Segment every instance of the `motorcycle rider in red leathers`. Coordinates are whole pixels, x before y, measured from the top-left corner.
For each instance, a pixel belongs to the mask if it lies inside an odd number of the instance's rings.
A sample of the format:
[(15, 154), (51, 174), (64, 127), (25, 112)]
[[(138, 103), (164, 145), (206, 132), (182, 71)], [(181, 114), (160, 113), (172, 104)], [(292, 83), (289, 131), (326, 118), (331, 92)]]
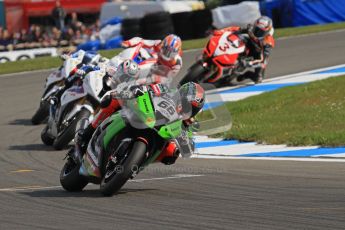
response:
[[(137, 79), (136, 83), (141, 85), (146, 84), (150, 84), (165, 83), (178, 74), (182, 66), (182, 59), (180, 55), (182, 54), (181, 43), (181, 39), (175, 35), (168, 35), (163, 41), (155, 40), (145, 40), (137, 37), (122, 43), (123, 47), (132, 47), (143, 43), (143, 48), (152, 49), (152, 53), (157, 53), (157, 63), (154, 64), (152, 74), (144, 79)], [(87, 145), (92, 136), (93, 133), (98, 126), (104, 120), (112, 114), (119, 110), (121, 108), (119, 101), (111, 96), (107, 96), (101, 103), (101, 109), (95, 117), (91, 124), (90, 124), (84, 129), (82, 128), (76, 132), (75, 143), (76, 141), (75, 150), (78, 158), (81, 159), (81, 156), (85, 153)], [(138, 74), (138, 66), (132, 60), (126, 60), (116, 69), (109, 68), (107, 71), (109, 75), (113, 75), (114, 82), (123, 77), (124, 76), (131, 78), (136, 78)], [(175, 148), (172, 146), (167, 146), (167, 150), (165, 155), (175, 155), (169, 158), (169, 162), (165, 162), (162, 158), (162, 162), (169, 164), (174, 163), (177, 158)], [(85, 124), (80, 127), (86, 127)], [(117, 85), (120, 82), (116, 82)]]
[(248, 24), (247, 28), (235, 27), (229, 27), (219, 30), (214, 31), (214, 35), (219, 35), (225, 32), (230, 31), (243, 35), (242, 38), (245, 43), (248, 50), (249, 51), (246, 57), (252, 57), (254, 60), (248, 61), (243, 60), (242, 67), (253, 67), (255, 70), (255, 72), (246, 72), (245, 74), (238, 77), (237, 80), (240, 81), (245, 80), (243, 79), (248, 78), (252, 80), (256, 83), (261, 83), (264, 77), (265, 71), (268, 61), (269, 56), (272, 49), (275, 45), (275, 41), (273, 37), (274, 31), (272, 20), (266, 16), (261, 16), (252, 24)]

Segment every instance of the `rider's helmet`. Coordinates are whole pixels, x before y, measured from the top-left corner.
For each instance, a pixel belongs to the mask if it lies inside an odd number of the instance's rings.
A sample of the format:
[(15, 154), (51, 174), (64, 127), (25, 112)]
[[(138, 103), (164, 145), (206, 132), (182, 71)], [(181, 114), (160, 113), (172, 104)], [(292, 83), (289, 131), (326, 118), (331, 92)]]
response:
[(184, 115), (188, 115), (188, 118), (193, 117), (201, 110), (204, 104), (205, 100), (205, 92), (203, 88), (198, 84), (193, 82), (189, 82), (184, 84), (180, 87), (179, 92), (181, 98), (182, 106), (182, 111)]
[(161, 43), (160, 51), (158, 52), (158, 56), (164, 60), (167, 61), (171, 61), (175, 59), (177, 55), (178, 55), (181, 53), (182, 47), (182, 43), (180, 37), (176, 36), (177, 35), (170, 34), (163, 39)]
[(107, 73), (111, 78), (111, 88), (115, 88), (117, 84), (124, 82), (127, 82), (132, 80), (134, 81), (138, 78), (139, 74), (139, 69), (138, 64), (133, 61), (133, 60), (128, 59), (124, 61), (118, 66), (115, 66), (110, 62), (106, 69)]
[(274, 30), (272, 21), (269, 17), (265, 16), (260, 16), (249, 29), (249, 31), (248, 33), (250, 37), (256, 41), (262, 41), (268, 34), (273, 35)]

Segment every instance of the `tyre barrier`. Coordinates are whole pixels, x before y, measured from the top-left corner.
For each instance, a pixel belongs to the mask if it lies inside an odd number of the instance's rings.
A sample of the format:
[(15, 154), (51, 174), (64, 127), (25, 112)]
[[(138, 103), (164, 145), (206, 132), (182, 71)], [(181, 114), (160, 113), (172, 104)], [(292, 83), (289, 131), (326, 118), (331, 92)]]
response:
[(210, 10), (208, 9), (204, 9), (206, 10), (201, 10), (189, 12), (185, 12), (177, 13), (171, 15), (172, 17), (173, 23), (174, 25), (175, 33), (179, 36), (184, 40), (199, 38), (207, 36), (206, 35), (206, 31), (208, 31), (211, 27), (212, 29), (212, 14)]
[(0, 63), (5, 63), (10, 61), (10, 59), (6, 57), (0, 57)]
[(212, 15), (211, 10), (207, 9), (195, 11), (187, 12), (182, 12), (171, 14), (167, 12), (158, 12), (146, 14), (143, 18), (127, 18), (122, 21), (121, 35), (122, 35), (124, 40), (127, 40), (133, 37), (142, 37), (146, 39), (160, 39), (164, 38), (168, 34), (174, 33), (181, 37), (181, 39), (185, 40), (198, 38), (205, 37), (208, 30), (212, 28)]
[(181, 36), (179, 37), (183, 40), (193, 39), (195, 37), (194, 32), (194, 25), (191, 12), (179, 12), (181, 13), (177, 13), (171, 14), (172, 19), (175, 32), (176, 35)]
[(142, 35), (141, 23), (141, 19), (139, 18), (127, 18), (129, 19), (124, 19), (122, 22), (121, 31), (121, 35), (122, 35), (124, 40), (127, 40), (134, 37), (141, 37)]
[(192, 13), (192, 20), (194, 24), (194, 38), (201, 38), (206, 36), (206, 32), (211, 29), (212, 29), (212, 22), (213, 24), (212, 14), (211, 10), (207, 9), (202, 10), (194, 11)]
[(174, 33), (174, 28), (171, 16), (168, 12), (157, 12), (155, 13), (151, 13), (144, 16), (141, 21), (142, 30), (142, 34), (143, 38), (148, 39), (162, 39), (167, 35), (173, 33)]

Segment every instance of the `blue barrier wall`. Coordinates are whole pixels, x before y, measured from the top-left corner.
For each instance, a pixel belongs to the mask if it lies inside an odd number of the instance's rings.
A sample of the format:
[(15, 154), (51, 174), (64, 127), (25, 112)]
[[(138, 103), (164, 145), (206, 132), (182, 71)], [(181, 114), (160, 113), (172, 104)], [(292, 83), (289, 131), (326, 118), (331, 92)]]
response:
[(345, 0), (262, 0), (260, 3), (262, 14), (266, 15), (272, 18), (277, 25), (275, 26), (281, 27), (302, 26), (306, 25), (321, 24), (337, 22), (345, 21)]
[(293, 8), (294, 9), (293, 16), (294, 14), (293, 21), (293, 26), (297, 26), (317, 24), (321, 24), (328, 23), (345, 21), (345, 0), (295, 0)]

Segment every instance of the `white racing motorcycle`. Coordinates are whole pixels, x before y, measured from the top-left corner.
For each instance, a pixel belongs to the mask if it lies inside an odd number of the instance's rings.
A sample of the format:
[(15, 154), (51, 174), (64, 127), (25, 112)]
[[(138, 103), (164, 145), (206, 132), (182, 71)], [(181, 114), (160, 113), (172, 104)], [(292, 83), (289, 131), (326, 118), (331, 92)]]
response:
[(64, 56), (63, 59), (65, 60), (62, 66), (58, 69), (54, 71), (47, 77), (45, 85), (43, 94), (41, 98), (39, 107), (31, 119), (32, 124), (36, 125), (40, 124), (46, 120), (49, 115), (50, 100), (64, 85), (64, 80), (74, 73), (74, 70), (82, 65), (97, 62), (101, 56), (99, 54), (95, 55), (96, 54), (87, 53), (82, 50), (80, 50), (70, 56)]
[(94, 115), (98, 110), (100, 106), (100, 102), (102, 97), (109, 88), (108, 74), (106, 76), (105, 65), (98, 70), (90, 72), (84, 77), (77, 80), (73, 86), (68, 89), (62, 94), (60, 102), (57, 106), (52, 103), (50, 107), (50, 112), (48, 122), (46, 126), (41, 133), (41, 138), (44, 144), (49, 145), (53, 145), (54, 148), (58, 150), (62, 149), (67, 146), (74, 137), (76, 128), (78, 121), (84, 118), (87, 118), (91, 121)]

